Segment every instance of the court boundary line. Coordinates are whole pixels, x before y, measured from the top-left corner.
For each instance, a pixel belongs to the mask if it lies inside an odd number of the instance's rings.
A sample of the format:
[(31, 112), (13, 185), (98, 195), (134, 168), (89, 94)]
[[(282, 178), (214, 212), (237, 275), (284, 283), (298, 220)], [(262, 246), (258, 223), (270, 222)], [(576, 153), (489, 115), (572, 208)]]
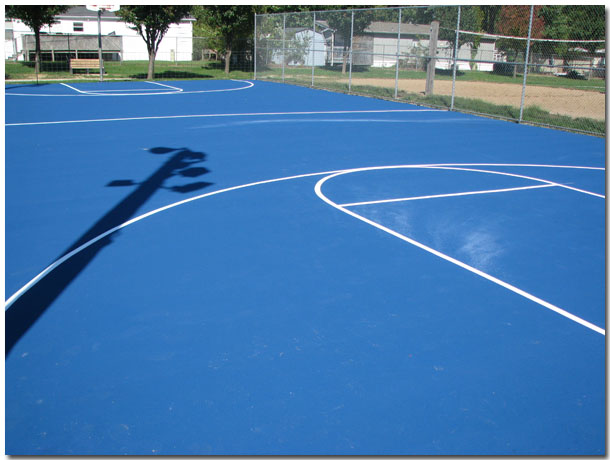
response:
[(12, 295), (5, 302), (5, 311), (20, 297), (45, 276), (55, 268), (70, 258), (104, 238), (132, 224), (167, 210), (193, 201), (223, 193), (264, 184), (327, 174), (331, 174), (336, 171), (324, 171), (326, 172), (310, 173), (265, 180), (234, 186), (192, 197), (155, 209), (131, 219), (102, 233), (58, 259), (46, 268)]
[(454, 197), (469, 196), (471, 195), (499, 193), (517, 191), (536, 189), (542, 188), (555, 187), (555, 185), (549, 184), (545, 184), (543, 185), (529, 186), (499, 189), (464, 192), (445, 194), (432, 195), (390, 199), (349, 203), (341, 204), (338, 206), (347, 207), (352, 207), (368, 205), (391, 203), (412, 201), (439, 198)]
[[(605, 330), (600, 327), (515, 286), (450, 256), (369, 219), (346, 208), (329, 199), (321, 190), (324, 183), (336, 177), (357, 172), (376, 170), (407, 168), (413, 168), (412, 164), (411, 165), (391, 166), (361, 168), (336, 172), (319, 180), (314, 187), (316, 195), (323, 201), (332, 207), (356, 219), (368, 224), (397, 238), (421, 249), (500, 286), (563, 316), (593, 331), (605, 336)], [(442, 169), (469, 170), (475, 172), (503, 174), (497, 171), (475, 170), (452, 167), (445, 167), (425, 166), (424, 169)], [(529, 178), (543, 182), (550, 182), (541, 179)], [(573, 188), (569, 188), (574, 191), (583, 191)], [(505, 175), (516, 176), (507, 172)], [(525, 176), (519, 177), (530, 178)]]
[[(552, 185), (570, 190), (589, 195), (594, 196), (605, 199), (604, 195), (599, 194), (585, 190), (559, 183), (543, 179), (522, 175), (517, 174), (494, 171), (484, 170), (465, 168), (457, 168), (459, 170), (466, 171), (474, 172), (478, 172), (508, 176), (532, 180)], [(441, 166), (436, 167), (429, 167), (427, 168), (452, 170), (457, 169), (453, 167)]]
[[(86, 91), (86, 94), (99, 94), (104, 95), (104, 93), (133, 92), (150, 92), (150, 89), (101, 89), (99, 90), (90, 90)], [(143, 83), (154, 84), (165, 87), (170, 89), (165, 91), (169, 92), (170, 90), (173, 92), (183, 92), (183, 89), (167, 85), (152, 81), (147, 81)]]
[[(458, 164), (399, 165), (355, 168), (295, 175), (253, 182), (230, 187), (188, 198), (150, 211), (127, 221), (106, 231), (56, 260), (12, 295), (5, 302), (5, 312), (26, 292), (60, 264), (104, 238), (132, 224), (172, 208), (204, 198), (227, 192), (265, 184), (316, 176), (325, 175), (326, 176), (317, 182), (314, 188), (316, 195), (323, 201), (335, 208), (359, 220), (363, 221), (415, 246), (440, 257), (512, 291), (588, 328), (605, 336), (605, 330), (583, 319), (501, 280), (431, 248), (390, 229), (367, 219), (337, 204), (322, 194), (321, 187), (325, 182), (340, 175), (373, 170), (418, 168), (468, 170), (460, 167), (466, 166), (521, 167), (562, 168), (594, 170), (604, 171), (606, 168), (579, 166), (507, 164), (485, 164), (465, 163)], [(541, 179), (487, 170), (472, 170), (470, 171), (522, 177), (562, 187), (562, 185)], [(575, 188), (567, 187), (571, 190), (591, 194)]]
[(6, 127), (13, 126), (27, 126), (42, 125), (65, 124), (104, 122), (129, 121), (157, 120), (172, 119), (197, 118), (211, 118), (234, 117), (279, 116), (302, 115), (341, 114), (358, 114), (381, 113), (399, 113), (422, 112), (444, 112), (436, 109), (388, 109), (386, 110), (370, 110), (316, 111), (294, 112), (262, 112), (242, 113), (208, 114), (174, 115), (160, 116), (138, 117), (113, 118), (99, 119), (71, 120), (34, 122), (10, 123), (5, 124)]
[[(77, 94), (39, 94), (17, 93), (12, 93), (5, 90), (5, 96), (47, 97), (74, 97), (97, 96), (103, 96), (107, 97), (118, 96), (147, 96), (164, 95), (187, 94), (195, 94), (219, 92), (228, 92), (248, 89), (253, 87), (254, 83), (248, 80), (228, 79), (227, 81), (241, 82), (247, 84), (246, 86), (235, 88), (229, 88), (209, 90), (202, 90), (186, 91), (177, 87), (177, 91), (169, 91), (141, 93), (111, 94), (100, 94), (90, 91), (83, 91), (64, 83), (59, 83), (77, 92)], [(154, 83), (170, 87), (167, 85), (163, 85), (157, 82), (147, 82), (150, 83)], [(125, 91), (123, 90), (114, 90), (117, 91)], [(93, 82), (85, 82), (89, 84)]]

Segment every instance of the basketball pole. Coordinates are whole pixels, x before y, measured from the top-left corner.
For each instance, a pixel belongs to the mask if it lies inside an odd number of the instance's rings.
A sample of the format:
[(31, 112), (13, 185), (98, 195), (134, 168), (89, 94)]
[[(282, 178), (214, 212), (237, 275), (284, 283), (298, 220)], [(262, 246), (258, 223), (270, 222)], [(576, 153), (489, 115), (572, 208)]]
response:
[(100, 82), (103, 82), (104, 68), (102, 53), (102, 48), (101, 25), (101, 18), (102, 10), (101, 8), (97, 10), (98, 16), (98, 54), (99, 58), (100, 78)]
[(103, 82), (104, 70), (104, 66), (102, 50), (101, 18), (102, 12), (107, 11), (113, 12), (119, 10), (120, 6), (116, 5), (86, 5), (86, 8), (90, 11), (96, 11), (98, 20), (98, 54), (99, 60), (100, 78), (100, 82)]

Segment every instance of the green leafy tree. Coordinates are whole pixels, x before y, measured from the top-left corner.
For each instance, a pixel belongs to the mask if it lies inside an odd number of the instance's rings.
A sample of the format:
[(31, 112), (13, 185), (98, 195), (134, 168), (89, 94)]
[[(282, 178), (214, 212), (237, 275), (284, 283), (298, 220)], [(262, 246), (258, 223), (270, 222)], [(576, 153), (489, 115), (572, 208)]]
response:
[[(530, 13), (530, 6), (524, 5), (505, 5), (500, 9), (497, 25), (497, 31), (502, 35), (525, 38), (528, 36)], [(526, 40), (508, 39), (502, 38), (497, 41), (497, 45), (498, 49), (508, 52), (511, 60), (515, 62), (519, 54), (524, 54), (528, 43)], [(541, 15), (542, 6), (535, 6), (532, 23), (531, 38), (542, 38), (544, 34), (544, 21)], [(513, 64), (513, 77), (516, 77), (517, 70), (517, 66)], [(535, 43), (530, 45), (534, 50), (540, 46)]]
[[(570, 27), (568, 15), (564, 15), (563, 6), (559, 5), (548, 5), (541, 8), (540, 15), (543, 20), (545, 25), (544, 30), (544, 37), (559, 40), (568, 40), (570, 36)], [(571, 57), (571, 44), (564, 42), (547, 42), (542, 54), (548, 58), (559, 56), (564, 62), (568, 62)]]
[(222, 37), (224, 43), (225, 61), (225, 73), (230, 73), (231, 56), (235, 46), (239, 41), (251, 37), (254, 27), (254, 16), (256, 12), (260, 12), (255, 5), (203, 5), (194, 10), (194, 14), (197, 19), (217, 31), (218, 36)]
[(171, 24), (176, 24), (189, 15), (191, 10), (191, 6), (178, 5), (174, 6), (152, 5), (133, 5), (129, 6), (122, 6), (116, 14), (127, 23), (132, 25), (131, 28), (137, 32), (146, 42), (149, 57), (149, 61), (147, 79), (152, 80), (154, 77), (154, 70), (155, 58), (160, 44)]
[(478, 8), (481, 25), (481, 30), (487, 33), (492, 34), (496, 34), (496, 25), (498, 17), (501, 7), (500, 5), (482, 5), (475, 8)]
[(43, 27), (58, 22), (54, 17), (68, 10), (69, 6), (64, 6), (46, 5), (42, 6), (30, 5), (7, 5), (5, 11), (6, 18), (17, 19), (21, 20), (28, 27), (33, 30), (35, 37), (35, 71), (37, 75), (40, 70), (40, 61), (41, 47), (40, 32)]
[[(605, 39), (605, 11), (602, 5), (550, 5), (542, 7), (540, 15), (544, 22), (544, 36), (551, 39), (562, 40), (581, 40), (585, 41)], [(602, 42), (546, 42), (543, 50), (545, 56), (559, 56), (566, 66), (570, 61), (577, 58), (582, 52), (577, 49), (584, 49), (591, 53), (605, 46)]]
[(346, 73), (347, 61), (350, 49), (352, 45), (350, 38), (353, 32), (353, 36), (361, 34), (371, 23), (374, 19), (374, 14), (370, 11), (359, 11), (353, 15), (353, 31), (352, 30), (352, 11), (330, 11), (324, 14), (324, 18), (328, 23), (329, 27), (335, 31), (335, 33), (342, 37), (343, 41), (342, 75)]
[[(431, 7), (418, 11), (417, 22), (424, 24), (430, 23), (435, 20), (439, 21), (439, 40), (444, 40), (449, 43), (453, 54), (453, 50), (455, 45), (455, 39), (458, 14), (458, 6), (450, 6), (448, 7)], [(470, 6), (461, 7), (460, 18), (460, 30), (472, 31), (476, 32), (480, 30), (481, 26), (481, 22), (476, 7)], [(467, 43), (471, 43), (474, 47), (477, 36), (470, 34), (459, 34), (459, 39), (458, 48)]]
[[(327, 10), (341, 8), (333, 5), (261, 5), (256, 9), (257, 13), (265, 16), (259, 18), (256, 29), (257, 55), (257, 61), (259, 68), (270, 63), (273, 57), (284, 55), (287, 62), (303, 62), (312, 37), (305, 39), (303, 35), (296, 36), (296, 29), (312, 30), (313, 26), (314, 11), (319, 13)], [(320, 14), (317, 15), (316, 30), (320, 31)], [(284, 19), (287, 32), (284, 37)]]
[[(603, 5), (567, 5), (559, 7), (559, 11), (557, 12), (556, 19), (563, 26), (564, 36), (561, 38), (573, 40), (605, 40), (605, 10)], [(603, 48), (603, 44), (597, 43), (583, 43), (578, 46), (588, 49), (591, 53), (598, 48)]]

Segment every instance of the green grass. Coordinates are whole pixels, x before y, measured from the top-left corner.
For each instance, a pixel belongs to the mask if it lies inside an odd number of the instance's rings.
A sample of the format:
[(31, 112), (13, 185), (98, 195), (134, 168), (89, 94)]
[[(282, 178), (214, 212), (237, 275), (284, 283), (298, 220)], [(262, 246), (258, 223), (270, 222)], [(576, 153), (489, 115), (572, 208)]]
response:
[[(223, 79), (232, 78), (236, 79), (252, 77), (252, 72), (232, 71), (229, 75), (225, 74), (223, 65), (219, 62), (195, 62), (177, 63), (157, 61), (155, 65), (155, 79)], [(123, 79), (127, 80), (147, 78), (148, 63), (144, 61), (124, 61), (122, 62), (104, 62), (105, 73), (104, 79)], [(74, 75), (70, 74), (67, 63), (56, 62), (52, 63), (43, 62), (41, 72), (38, 77), (39, 80), (70, 80), (87, 78), (95, 80), (99, 79), (99, 72), (93, 70), (87, 75), (86, 71), (81, 71)], [(36, 80), (33, 64), (20, 62), (5, 61), (5, 80)]]
[[(234, 70), (228, 75), (224, 73), (224, 68), (221, 62), (199, 61), (175, 63), (157, 60), (155, 67), (155, 78), (164, 79), (199, 79), (252, 78), (252, 72)], [(605, 81), (601, 79), (581, 80), (562, 77), (530, 74), (527, 80), (527, 85), (534, 85), (563, 88), (574, 88), (605, 93)], [(105, 62), (106, 78), (127, 79), (147, 79), (147, 61), (124, 61), (122, 62)], [(524, 76), (520, 74), (515, 77), (479, 71), (458, 71), (456, 81), (466, 81), (515, 84), (522, 85)], [(60, 79), (87, 78), (87, 73), (82, 72), (75, 75), (70, 74), (67, 63), (57, 62), (43, 62), (39, 80), (50, 79)], [(5, 80), (26, 79), (36, 80), (33, 63), (5, 61)], [(395, 68), (356, 67), (352, 69), (352, 78), (372, 78), (395, 79)], [(315, 77), (327, 79), (347, 79), (349, 74), (342, 74), (340, 66), (315, 68)], [(311, 67), (291, 67), (285, 68), (285, 78), (304, 79), (311, 78)], [(426, 71), (406, 70), (399, 70), (399, 79), (412, 79), (425, 80)], [(435, 78), (439, 80), (452, 80), (452, 71), (437, 70)], [(261, 77), (269, 75), (281, 75), (281, 68), (258, 72)], [(91, 71), (88, 78), (97, 77), (97, 72)]]
[[(605, 136), (605, 122), (588, 118), (573, 118), (568, 116), (556, 115), (536, 106), (524, 108), (523, 115), (523, 121), (529, 123), (555, 127), (573, 131), (578, 131), (601, 136)], [(454, 110), (473, 113), (515, 121), (519, 119), (519, 108), (507, 105), (498, 105), (477, 99), (455, 97), (454, 102)], [(451, 105), (451, 96), (433, 95), (428, 96), (418, 93), (399, 91), (397, 96), (400, 101), (431, 107), (450, 109)], [(394, 89), (363, 85), (353, 85), (350, 92), (385, 99), (394, 100)], [(325, 82), (323, 88), (348, 93), (348, 84), (336, 82)]]
[[(582, 80), (548, 75), (528, 74), (527, 85), (535, 85), (553, 87), (596, 91), (605, 93), (605, 81), (601, 79)], [(519, 74), (515, 77), (480, 71), (457, 71), (456, 81), (465, 81), (499, 83), (523, 85), (523, 74)], [(380, 78), (394, 80), (396, 73), (395, 68), (356, 67), (352, 71), (352, 78)], [(340, 66), (332, 68), (328, 67), (315, 68), (314, 72), (316, 77), (330, 78), (335, 79), (348, 78), (348, 74), (341, 74)], [(283, 70), (286, 77), (291, 78), (311, 76), (311, 67), (288, 67)], [(426, 72), (413, 70), (399, 70), (399, 79), (409, 79), (426, 80)], [(437, 69), (435, 73), (435, 80), (452, 80), (454, 72), (450, 71)], [(261, 76), (272, 74), (281, 76), (281, 68), (260, 72)]]

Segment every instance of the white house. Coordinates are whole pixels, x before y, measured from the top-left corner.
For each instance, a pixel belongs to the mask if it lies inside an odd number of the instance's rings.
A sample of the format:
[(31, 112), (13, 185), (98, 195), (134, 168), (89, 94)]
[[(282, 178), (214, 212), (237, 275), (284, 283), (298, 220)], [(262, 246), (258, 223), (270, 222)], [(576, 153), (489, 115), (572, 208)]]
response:
[[(352, 55), (354, 65), (378, 67), (394, 67), (398, 56), (401, 66), (423, 70), (426, 65), (429, 48), (430, 25), (406, 23), (400, 24), (400, 36), (397, 22), (372, 21), (364, 31), (353, 37), (353, 47), (351, 51), (344, 47), (345, 38), (330, 28), (326, 21), (318, 20), (314, 34), (311, 27), (286, 28), (283, 40), (276, 37), (270, 42), (272, 52), (271, 61), (276, 64), (282, 64), (282, 54), (286, 55), (286, 65), (318, 66), (342, 64), (345, 51)], [(493, 62), (504, 61), (505, 57), (495, 48), (496, 40), (492, 37), (482, 37), (477, 48), (473, 50), (472, 43), (465, 43), (459, 48), (457, 58), (457, 69), (462, 70), (470, 70), (493, 71)], [(453, 65), (454, 53), (453, 43), (447, 40), (438, 40), (435, 67), (439, 69), (451, 69)]]
[(309, 28), (287, 28), (283, 47), (275, 49), (271, 59), (274, 64), (282, 65), (283, 56), (285, 56), (285, 65), (316, 66), (324, 66), (326, 62), (326, 51), (327, 47), (324, 35), (318, 32), (314, 32)]
[[(398, 22), (388, 22), (374, 21), (363, 31), (362, 35), (372, 41), (373, 67), (391, 67), (396, 65), (396, 55), (398, 51), (400, 61), (407, 64), (411, 64), (417, 67), (417, 61), (428, 55), (429, 43), (430, 25), (406, 23), (400, 25), (400, 45), (398, 41)], [(488, 71), (493, 71), (493, 62), (468, 62), (472, 61), (497, 61), (504, 60), (495, 48), (495, 39), (488, 39), (482, 38), (474, 54), (470, 43), (463, 44), (458, 51), (458, 70), (469, 70), (476, 66), (477, 70)], [(439, 69), (452, 69), (454, 54), (453, 44), (446, 40), (437, 40), (437, 60), (434, 66)]]
[[(83, 6), (74, 6), (64, 13), (57, 16), (58, 22), (42, 29), (41, 46), (44, 60), (65, 60), (69, 57), (97, 57), (98, 49), (98, 12), (88, 10)], [(144, 40), (127, 24), (113, 12), (103, 11), (101, 17), (101, 27), (103, 55), (105, 60), (148, 60), (148, 54)], [(195, 18), (186, 18), (178, 24), (172, 24), (161, 43), (157, 55), (157, 60), (178, 61), (192, 61), (192, 28)], [(23, 60), (32, 60), (35, 47), (33, 31), (20, 20), (6, 20), (5, 25), (5, 59)]]

